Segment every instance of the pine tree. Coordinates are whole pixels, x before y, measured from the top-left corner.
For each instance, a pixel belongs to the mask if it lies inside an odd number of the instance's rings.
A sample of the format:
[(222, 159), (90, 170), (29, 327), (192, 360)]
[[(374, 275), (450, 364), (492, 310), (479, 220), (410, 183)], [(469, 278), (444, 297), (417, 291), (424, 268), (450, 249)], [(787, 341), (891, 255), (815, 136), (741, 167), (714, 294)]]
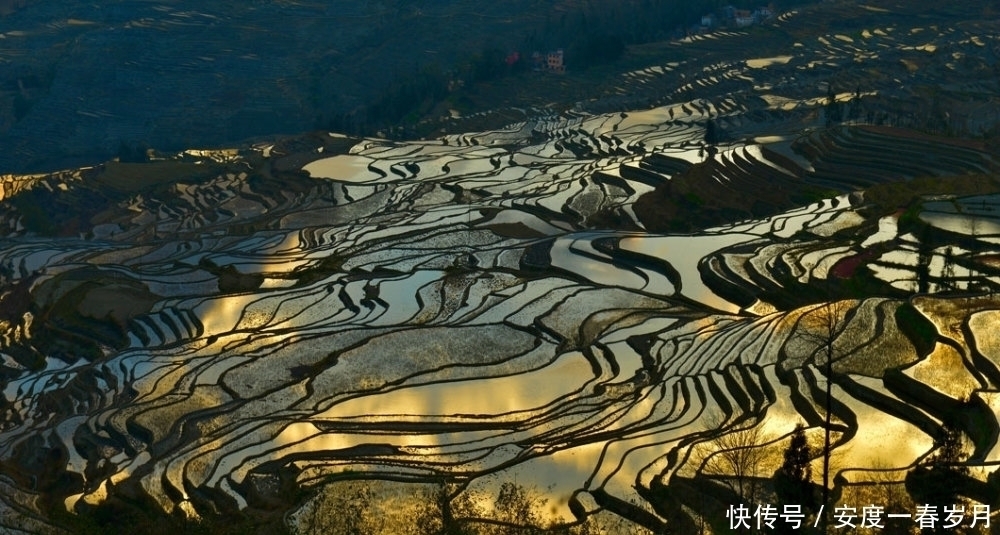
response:
[(798, 424), (792, 434), (790, 442), (784, 453), (783, 465), (774, 473), (774, 489), (780, 504), (802, 505), (804, 512), (814, 512), (816, 508), (816, 496), (811, 480), (812, 476), (810, 463), (814, 454), (808, 442), (803, 424)]
[(836, 99), (836, 94), (831, 83), (828, 82), (827, 101), (825, 106), (826, 114), (826, 124), (829, 126), (834, 123), (839, 123), (842, 119), (842, 111), (840, 105)]
[(709, 118), (706, 124), (704, 139), (705, 143), (711, 146), (718, 144), (719, 140), (719, 135), (717, 129), (717, 125), (713, 119)]

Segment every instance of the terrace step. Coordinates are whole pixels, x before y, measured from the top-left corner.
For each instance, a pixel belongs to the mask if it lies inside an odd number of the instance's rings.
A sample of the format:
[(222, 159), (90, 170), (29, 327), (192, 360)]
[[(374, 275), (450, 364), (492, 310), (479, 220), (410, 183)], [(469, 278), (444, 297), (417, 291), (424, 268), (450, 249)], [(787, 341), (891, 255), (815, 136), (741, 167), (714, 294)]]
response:
[(144, 346), (152, 347), (174, 343), (195, 338), (203, 334), (204, 330), (198, 318), (191, 311), (170, 307), (165, 309), (135, 318), (130, 322), (129, 332), (137, 338)]

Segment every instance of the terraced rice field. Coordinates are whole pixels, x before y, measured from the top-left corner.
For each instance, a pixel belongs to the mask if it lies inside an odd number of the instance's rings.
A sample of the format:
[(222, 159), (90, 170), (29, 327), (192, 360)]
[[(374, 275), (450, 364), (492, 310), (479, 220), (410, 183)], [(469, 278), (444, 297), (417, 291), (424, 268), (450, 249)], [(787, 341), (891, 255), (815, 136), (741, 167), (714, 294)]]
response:
[[(407, 489), (447, 481), (453, 503), (493, 496), (504, 481), (515, 481), (546, 496), (545, 518), (563, 524), (613, 512), (654, 531), (678, 521), (658, 491), (699, 475), (726, 482), (736, 475), (711, 471), (703, 453), (725, 436), (758, 426), (776, 450), (800, 422), (814, 439), (823, 433), (826, 387), (837, 399), (830, 416), (838, 487), (867, 481), (874, 467), (900, 475), (935, 452), (942, 427), (960, 407), (975, 417), (958, 421), (970, 441), (968, 457), (988, 478), (1000, 447), (1000, 349), (992, 326), (1000, 313), (1000, 230), (997, 193), (927, 197), (903, 213), (874, 213), (862, 189), (895, 181), (996, 172), (996, 160), (983, 146), (891, 127), (854, 124), (821, 129), (822, 89), (796, 78), (835, 62), (908, 52), (915, 34), (896, 27), (855, 36), (824, 35), (780, 57), (708, 66), (658, 106), (638, 111), (541, 117), (500, 129), (404, 143), (318, 134), (235, 153), (189, 153), (208, 172), (159, 182), (150, 175), (169, 161), (127, 169), (115, 164), (53, 175), (5, 178), (1, 188), (0, 386), (0, 525), (12, 530), (49, 531), (52, 508), (79, 509), (119, 496), (147, 497), (161, 509), (195, 518), (219, 511), (262, 510), (283, 502), (292, 523), (303, 523), (314, 503), (287, 503), (290, 489), (342, 488), (346, 480), (384, 480)], [(690, 234), (662, 232), (636, 204), (670, 184), (682, 184), (709, 209), (732, 209), (739, 216)], [(43, 236), (36, 215), (15, 200), (34, 191), (56, 225)], [(712, 153), (700, 147), (709, 117), (733, 134)], [(926, 37), (939, 49), (973, 42), (958, 26)], [(690, 517), (720, 518), (723, 511), (693, 497), (680, 499)], [(672, 76), (671, 65), (633, 73), (628, 80)], [(782, 106), (739, 88), (747, 84), (781, 95)], [(696, 47), (741, 36), (720, 34), (673, 45)], [(804, 190), (830, 193), (812, 202), (789, 203)], [(766, 203), (768, 215), (755, 215), (754, 200)], [(612, 213), (615, 226), (592, 223)], [(799, 21), (791, 12), (774, 24)]]

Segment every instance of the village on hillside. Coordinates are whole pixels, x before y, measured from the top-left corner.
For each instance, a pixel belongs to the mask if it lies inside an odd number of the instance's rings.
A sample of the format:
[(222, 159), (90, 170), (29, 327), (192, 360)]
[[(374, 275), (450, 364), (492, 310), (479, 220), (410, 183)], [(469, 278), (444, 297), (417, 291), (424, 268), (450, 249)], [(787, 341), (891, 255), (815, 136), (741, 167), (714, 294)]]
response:
[(688, 30), (689, 34), (705, 33), (720, 28), (745, 28), (772, 18), (775, 12), (775, 5), (771, 3), (765, 6), (759, 6), (753, 10), (747, 9), (738, 9), (731, 5), (724, 6), (716, 13), (709, 13), (702, 16), (699, 25), (694, 25)]
[[(715, 12), (702, 15), (700, 19), (700, 23), (696, 23), (687, 28), (679, 27), (673, 36), (678, 39), (694, 35), (699, 35), (725, 28), (740, 29), (749, 27), (771, 19), (775, 16), (776, 9), (773, 2), (766, 5), (762, 5), (752, 9), (740, 9), (730, 4), (723, 7)], [(565, 53), (563, 47), (545, 52), (533, 51), (530, 56), (530, 65), (533, 71), (565, 74), (566, 70)], [(506, 58), (506, 63), (509, 67), (521, 61), (520, 53), (512, 52)]]

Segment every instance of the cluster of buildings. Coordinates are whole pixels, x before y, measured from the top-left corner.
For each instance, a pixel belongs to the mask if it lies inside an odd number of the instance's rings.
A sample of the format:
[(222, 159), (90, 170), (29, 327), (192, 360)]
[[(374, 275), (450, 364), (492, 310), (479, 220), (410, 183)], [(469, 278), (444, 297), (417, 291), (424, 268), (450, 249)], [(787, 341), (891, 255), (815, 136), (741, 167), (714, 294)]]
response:
[[(775, 12), (774, 3), (759, 6), (754, 9), (739, 9), (731, 5), (724, 6), (716, 13), (709, 13), (701, 17), (701, 25), (692, 29), (692, 33), (706, 32), (718, 27), (731, 27), (742, 28), (757, 24), (773, 17)], [(530, 57), (530, 66), (534, 71), (560, 73), (566, 73), (563, 48), (545, 53), (534, 51)], [(517, 62), (521, 59), (516, 51), (506, 57), (506, 63), (510, 66)]]
[(531, 65), (533, 70), (538, 71), (547, 71), (561, 74), (565, 73), (564, 52), (562, 48), (543, 54), (537, 51), (532, 53), (531, 58)]
[(705, 31), (721, 26), (744, 28), (771, 18), (774, 14), (775, 9), (773, 3), (766, 6), (760, 6), (752, 10), (748, 9), (739, 9), (731, 5), (728, 5), (719, 10), (718, 14), (714, 13), (707, 14), (702, 16), (700, 30)]

